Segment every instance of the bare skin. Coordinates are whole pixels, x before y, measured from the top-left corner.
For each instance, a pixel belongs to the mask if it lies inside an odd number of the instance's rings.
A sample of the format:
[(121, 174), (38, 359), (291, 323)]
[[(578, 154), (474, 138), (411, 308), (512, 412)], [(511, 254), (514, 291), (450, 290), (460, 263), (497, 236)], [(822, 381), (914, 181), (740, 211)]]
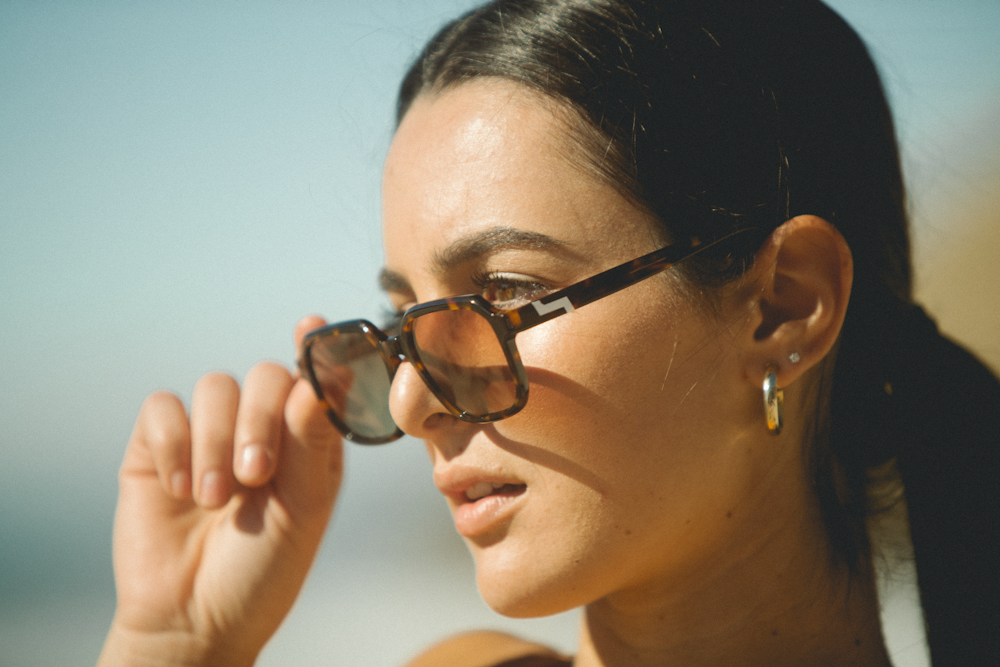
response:
[[(818, 217), (790, 219), (769, 238), (745, 279), (720, 293), (713, 315), (667, 276), (655, 277), (518, 336), (518, 345), (532, 384), (529, 405), (513, 418), (482, 426), (459, 421), (446, 412), (406, 362), (391, 385), (390, 410), (401, 429), (426, 441), (437, 485), (446, 496), (476, 562), (479, 588), (489, 605), (510, 616), (533, 616), (584, 606), (586, 614), (575, 664), (581, 667), (696, 665), (887, 665), (871, 578), (865, 571), (851, 580), (832, 556), (810, 489), (802, 445), (814, 402), (813, 387), (836, 342), (850, 295), (851, 254), (837, 231)], [(189, 418), (175, 396), (155, 394), (144, 404), (123, 462), (114, 547), (119, 606), (101, 664), (249, 665), (289, 608), (307, 572), (333, 505), (340, 478), (340, 441), (307, 385), (275, 364), (261, 364), (249, 374), (241, 391), (227, 376), (209, 375), (197, 385)], [(476, 292), (514, 302), (531, 299), (662, 246), (650, 216), (574, 164), (561, 115), (548, 103), (510, 84), (487, 81), (418, 98), (399, 129), (387, 160), (384, 189), (384, 226), (390, 295), (398, 307), (450, 295)], [(760, 382), (771, 363), (785, 392), (787, 428), (777, 437), (764, 426)], [(482, 498), (473, 490), (481, 483), (507, 485)], [(307, 317), (296, 330), (296, 341), (322, 320)]]
[[(118, 607), (99, 665), (250, 665), (288, 611), (302, 584), (329, 519), (341, 477), (341, 443), (306, 382), (297, 380), (278, 364), (260, 363), (248, 373), (242, 391), (230, 377), (212, 373), (201, 380), (194, 391), (190, 422), (178, 398), (168, 393), (154, 393), (143, 404), (120, 471), (120, 495), (115, 524), (114, 553)], [(296, 330), (296, 341), (323, 321), (309, 317)]]
[[(821, 218), (792, 219), (773, 234), (747, 278), (720, 294), (716, 316), (684, 297), (669, 279), (646, 281), (518, 337), (518, 347), (533, 383), (529, 405), (516, 417), (483, 427), (458, 421), (447, 414), (409, 367), (399, 370), (390, 401), (395, 421), (406, 431), (426, 440), (438, 486), (446, 495), (477, 564), (479, 590), (492, 607), (512, 616), (532, 616), (585, 605), (587, 617), (575, 663), (584, 667), (654, 665), (886, 665), (871, 580), (852, 581), (835, 564), (812, 497), (802, 454), (812, 386), (839, 333), (850, 290), (851, 256), (840, 235)], [(509, 84), (490, 81), (459, 86), (416, 101), (400, 127), (387, 160), (383, 212), (387, 267), (400, 287), (390, 295), (399, 306), (475, 290), (469, 276), (496, 275), (485, 291), (524, 293), (557, 289), (659, 247), (652, 221), (610, 187), (574, 165), (561, 120), (550, 103)], [(761, 382), (767, 365), (778, 364), (790, 422), (780, 437), (768, 433), (762, 415)], [(491, 506), (464, 496), (462, 490), (478, 480), (524, 487), (517, 495), (492, 501), (501, 507), (495, 523), (462, 521), (467, 515), (488, 514)], [(527, 242), (491, 243), (508, 227), (531, 234)], [(439, 261), (471, 247), (460, 264)]]

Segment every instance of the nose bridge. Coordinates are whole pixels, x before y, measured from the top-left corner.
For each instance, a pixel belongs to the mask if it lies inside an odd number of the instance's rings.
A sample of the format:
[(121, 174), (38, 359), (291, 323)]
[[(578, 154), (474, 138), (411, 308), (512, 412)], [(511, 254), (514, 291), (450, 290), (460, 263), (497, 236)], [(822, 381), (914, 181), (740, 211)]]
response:
[(406, 360), (406, 356), (401, 345), (399, 336), (397, 335), (388, 338), (382, 341), (381, 345), (386, 354), (386, 356), (398, 363)]
[(389, 401), (390, 412), (395, 423), (407, 434), (424, 440), (435, 448), (439, 448), (476, 426), (460, 420), (449, 411), (418, 371), (413, 360), (406, 351), (399, 335), (382, 340), (381, 347), (395, 368), (390, 388)]
[(396, 370), (391, 381), (389, 397), (389, 409), (395, 423), (406, 433), (417, 438), (428, 439), (433, 438), (449, 425), (454, 429), (464, 423), (452, 417), (420, 375), (412, 363), (402, 363), (407, 360), (397, 341), (394, 346), (386, 345), (386, 349), (395, 355)]

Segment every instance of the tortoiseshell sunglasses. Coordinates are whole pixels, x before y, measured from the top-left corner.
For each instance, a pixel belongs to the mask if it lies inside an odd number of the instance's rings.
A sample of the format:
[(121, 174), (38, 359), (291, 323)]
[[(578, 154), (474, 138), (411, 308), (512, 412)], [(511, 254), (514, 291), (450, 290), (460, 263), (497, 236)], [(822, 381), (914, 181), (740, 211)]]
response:
[(402, 315), (399, 335), (389, 336), (366, 320), (355, 320), (328, 325), (309, 333), (303, 340), (299, 363), (334, 424), (347, 439), (364, 444), (379, 444), (396, 440), (403, 435), (389, 413), (389, 395), (393, 377), (402, 361), (410, 361), (432, 393), (452, 415), (467, 422), (485, 423), (508, 418), (525, 407), (529, 390), (528, 378), (515, 343), (515, 335), (642, 281), (744, 230), (740, 230), (711, 243), (672, 244), (511, 310), (499, 310), (480, 295), (455, 296), (414, 305)]

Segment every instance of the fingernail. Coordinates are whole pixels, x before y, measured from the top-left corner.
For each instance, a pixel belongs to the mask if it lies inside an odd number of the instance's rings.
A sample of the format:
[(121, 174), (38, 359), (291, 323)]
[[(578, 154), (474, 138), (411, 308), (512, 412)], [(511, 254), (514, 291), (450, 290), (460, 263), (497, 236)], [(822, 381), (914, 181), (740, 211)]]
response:
[(171, 493), (178, 499), (186, 497), (190, 493), (189, 484), (189, 478), (187, 472), (179, 470), (171, 474), (170, 481)]
[(261, 445), (257, 444), (250, 444), (245, 447), (242, 454), (241, 469), (243, 475), (250, 478), (256, 478), (267, 474), (270, 462), (267, 453)]

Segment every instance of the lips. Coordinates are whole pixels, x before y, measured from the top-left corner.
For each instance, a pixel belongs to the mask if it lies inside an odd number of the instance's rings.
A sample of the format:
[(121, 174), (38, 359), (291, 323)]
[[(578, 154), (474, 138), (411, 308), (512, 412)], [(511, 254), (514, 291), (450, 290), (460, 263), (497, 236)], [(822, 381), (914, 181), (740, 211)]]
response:
[(527, 485), (511, 479), (498, 479), (482, 471), (463, 469), (452, 469), (443, 474), (435, 473), (435, 482), (441, 492), (450, 499), (453, 510), (453, 515), (457, 532), (464, 537), (472, 537), (481, 535), (497, 528), (510, 519), (521, 503), (527, 490)]
[(466, 500), (453, 509), (453, 516), (457, 532), (464, 537), (473, 537), (485, 534), (505, 523), (512, 516), (523, 497), (527, 487), (523, 485), (506, 484), (487, 495), (474, 500)]

